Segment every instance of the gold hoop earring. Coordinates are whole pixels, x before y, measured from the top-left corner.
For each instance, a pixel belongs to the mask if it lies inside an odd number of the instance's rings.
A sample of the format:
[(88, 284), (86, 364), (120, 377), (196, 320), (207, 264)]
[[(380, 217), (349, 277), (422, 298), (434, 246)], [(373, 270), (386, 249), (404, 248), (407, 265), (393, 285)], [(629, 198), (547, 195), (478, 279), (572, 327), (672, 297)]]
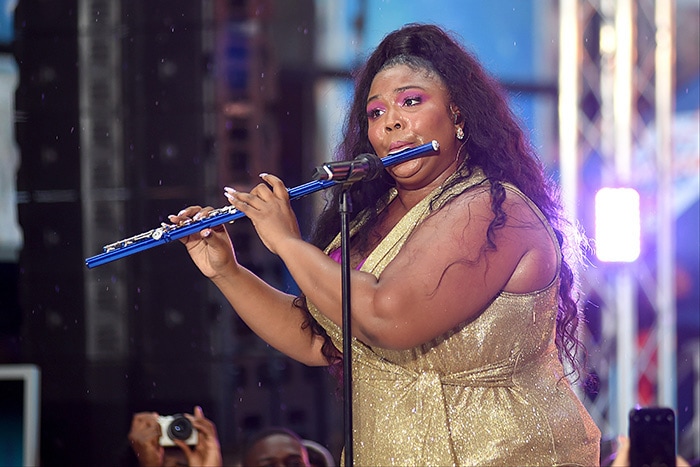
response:
[(456, 134), (457, 139), (459, 140), (463, 140), (465, 136), (465, 135), (464, 131), (462, 127), (457, 127)]

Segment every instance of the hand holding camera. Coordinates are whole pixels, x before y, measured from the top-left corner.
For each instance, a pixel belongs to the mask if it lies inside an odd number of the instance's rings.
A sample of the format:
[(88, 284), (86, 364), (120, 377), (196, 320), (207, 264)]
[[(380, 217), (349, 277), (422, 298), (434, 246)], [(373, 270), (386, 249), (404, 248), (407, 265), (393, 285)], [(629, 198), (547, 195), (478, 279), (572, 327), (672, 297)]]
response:
[(197, 429), (193, 427), (192, 423), (187, 417), (182, 414), (177, 414), (166, 416), (158, 416), (157, 420), (161, 430), (161, 435), (158, 442), (162, 446), (176, 446), (174, 440), (181, 440), (186, 444), (192, 446), (197, 445), (198, 441), (198, 433)]
[(141, 466), (161, 466), (166, 465), (166, 460), (184, 462), (191, 467), (212, 466), (221, 466), (223, 462), (216, 428), (213, 422), (204, 417), (201, 407), (196, 406), (192, 415), (179, 414), (162, 416), (155, 412), (143, 412), (135, 414), (132, 420), (131, 430), (128, 436), (133, 451)]

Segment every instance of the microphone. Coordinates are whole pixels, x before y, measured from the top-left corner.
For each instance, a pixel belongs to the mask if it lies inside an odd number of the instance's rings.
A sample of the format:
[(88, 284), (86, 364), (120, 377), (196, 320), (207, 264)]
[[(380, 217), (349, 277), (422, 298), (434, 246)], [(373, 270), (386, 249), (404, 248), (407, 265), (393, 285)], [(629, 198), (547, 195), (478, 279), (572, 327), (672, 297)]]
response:
[(362, 180), (372, 180), (378, 177), (382, 173), (384, 166), (380, 158), (373, 154), (366, 153), (358, 156), (353, 161), (326, 162), (322, 165), (315, 168), (313, 176), (313, 180), (328, 180), (340, 182), (354, 182)]
[(351, 161), (327, 162), (322, 165), (315, 168), (313, 176), (314, 180), (325, 180), (339, 182), (353, 182), (361, 180), (372, 180), (380, 176), (384, 168), (407, 161), (414, 158), (420, 157), (430, 152), (437, 152), (439, 148), (439, 143), (434, 140), (429, 143), (416, 147), (403, 150), (397, 153), (391, 154), (382, 159), (372, 153), (361, 154)]

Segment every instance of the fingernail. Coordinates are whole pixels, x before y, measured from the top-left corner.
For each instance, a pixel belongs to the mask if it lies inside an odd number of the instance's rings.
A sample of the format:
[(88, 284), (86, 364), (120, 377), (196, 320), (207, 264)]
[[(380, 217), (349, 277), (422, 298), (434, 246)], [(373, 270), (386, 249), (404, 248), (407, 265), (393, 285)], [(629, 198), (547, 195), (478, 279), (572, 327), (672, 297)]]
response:
[(237, 191), (234, 188), (226, 186), (227, 187), (224, 187), (225, 192), (230, 193), (234, 193)]
[(180, 211), (177, 215), (177, 216), (181, 216), (185, 214), (186, 211), (184, 209)]
[(260, 172), (259, 177), (264, 178), (270, 174), (264, 172), (262, 173), (261, 174)]
[(233, 200), (234, 198), (234, 197), (231, 193), (225, 192), (224, 194), (229, 200)]

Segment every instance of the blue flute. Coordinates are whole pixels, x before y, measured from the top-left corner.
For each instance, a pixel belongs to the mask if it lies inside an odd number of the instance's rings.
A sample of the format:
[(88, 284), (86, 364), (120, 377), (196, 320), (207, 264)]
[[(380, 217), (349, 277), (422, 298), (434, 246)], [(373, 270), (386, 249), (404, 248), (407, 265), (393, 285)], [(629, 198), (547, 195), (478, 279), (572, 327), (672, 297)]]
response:
[[(209, 212), (207, 216), (195, 221), (188, 221), (181, 224), (168, 224), (162, 223), (160, 227), (142, 233), (104, 246), (102, 253), (88, 258), (84, 261), (88, 268), (93, 268), (135, 253), (182, 238), (208, 228), (224, 224), (246, 216), (242, 212), (229, 205)], [(437, 152), (439, 148), (439, 142), (434, 141), (390, 155), (381, 159), (383, 166), (388, 167), (425, 155), (431, 152)], [(343, 182), (330, 179), (325, 180), (314, 180), (293, 188), (288, 189), (290, 199), (296, 199)]]

